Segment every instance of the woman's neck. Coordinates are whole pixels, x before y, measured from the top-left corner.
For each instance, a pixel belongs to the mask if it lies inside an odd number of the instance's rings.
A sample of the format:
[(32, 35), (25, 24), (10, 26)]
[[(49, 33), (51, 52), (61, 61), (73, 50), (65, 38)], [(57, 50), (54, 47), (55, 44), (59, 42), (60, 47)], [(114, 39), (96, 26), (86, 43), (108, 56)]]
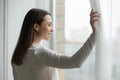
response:
[(38, 44), (41, 42), (41, 38), (37, 36), (35, 36), (33, 42), (33, 43)]

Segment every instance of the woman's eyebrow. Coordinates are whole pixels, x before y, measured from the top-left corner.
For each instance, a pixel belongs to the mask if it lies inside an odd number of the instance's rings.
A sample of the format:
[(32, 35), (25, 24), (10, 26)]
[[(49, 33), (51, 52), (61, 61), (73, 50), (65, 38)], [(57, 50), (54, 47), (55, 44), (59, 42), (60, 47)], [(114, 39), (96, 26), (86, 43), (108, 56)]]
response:
[(50, 24), (52, 24), (52, 22), (47, 22)]

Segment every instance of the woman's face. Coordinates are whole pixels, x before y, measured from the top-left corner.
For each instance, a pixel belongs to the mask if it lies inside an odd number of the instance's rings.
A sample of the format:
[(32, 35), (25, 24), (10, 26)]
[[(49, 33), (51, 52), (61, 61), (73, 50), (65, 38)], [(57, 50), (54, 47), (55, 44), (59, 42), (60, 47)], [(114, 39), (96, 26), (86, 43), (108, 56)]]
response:
[(53, 32), (52, 21), (51, 16), (50, 15), (46, 15), (44, 18), (44, 19), (41, 25), (40, 26), (39, 33), (40, 31), (40, 38), (45, 40), (49, 40), (50, 38), (51, 33)]

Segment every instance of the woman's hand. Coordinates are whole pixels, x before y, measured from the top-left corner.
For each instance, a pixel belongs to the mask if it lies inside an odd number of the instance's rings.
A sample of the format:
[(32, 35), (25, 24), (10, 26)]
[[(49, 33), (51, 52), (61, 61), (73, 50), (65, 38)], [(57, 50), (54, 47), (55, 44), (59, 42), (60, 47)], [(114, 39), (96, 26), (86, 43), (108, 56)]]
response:
[(99, 19), (100, 15), (96, 10), (95, 12), (92, 8), (90, 15), (90, 22), (93, 32), (95, 32), (96, 23)]

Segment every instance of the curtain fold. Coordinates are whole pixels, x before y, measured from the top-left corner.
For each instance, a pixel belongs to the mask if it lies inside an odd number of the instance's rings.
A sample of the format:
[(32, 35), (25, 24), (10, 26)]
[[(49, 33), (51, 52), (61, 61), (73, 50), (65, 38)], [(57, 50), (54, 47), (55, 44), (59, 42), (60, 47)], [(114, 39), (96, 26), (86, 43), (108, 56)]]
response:
[(48, 11), (50, 11), (50, 4), (51, 0), (37, 0), (36, 2), (36, 6), (39, 8), (44, 9)]
[(111, 48), (112, 50), (111, 45), (112, 47), (111, 42), (111, 27), (112, 29), (111, 24), (112, 26), (111, 21), (111, 0), (90, 0), (91, 8), (93, 8), (93, 9), (98, 11), (100, 14), (100, 19), (97, 24), (96, 33), (96, 55), (95, 53), (96, 57), (96, 80), (111, 80)]

